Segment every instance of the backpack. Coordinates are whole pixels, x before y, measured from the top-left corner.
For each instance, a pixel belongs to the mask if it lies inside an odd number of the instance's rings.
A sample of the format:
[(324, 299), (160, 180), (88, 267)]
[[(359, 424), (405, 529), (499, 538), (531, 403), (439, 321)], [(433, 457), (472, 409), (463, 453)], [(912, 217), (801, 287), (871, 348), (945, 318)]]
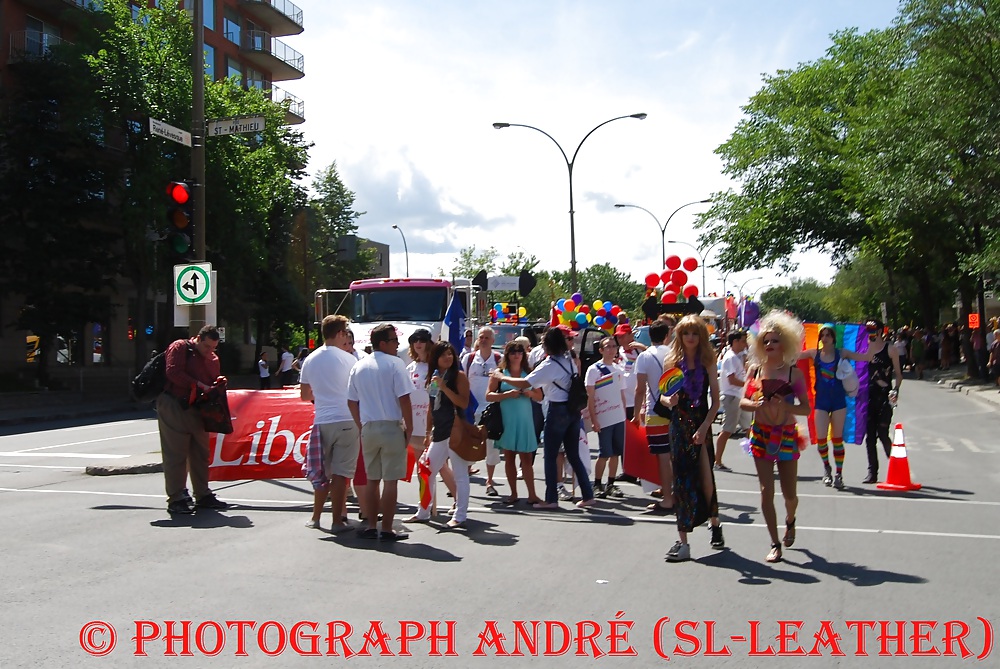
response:
[[(466, 354), (463, 367), (466, 374), (468, 376), (471, 365), (477, 351), (474, 350)], [(499, 368), (501, 361), (501, 354), (493, 350), (493, 357), (496, 368)]]
[(580, 413), (588, 406), (588, 396), (584, 380), (575, 369), (569, 370), (560, 362), (559, 358), (552, 358), (563, 370), (568, 372), (571, 376), (570, 384), (568, 389), (563, 387), (556, 383), (555, 385), (568, 393), (567, 404), (568, 408), (571, 412)]
[[(159, 353), (147, 362), (143, 368), (133, 379), (131, 383), (132, 394), (135, 400), (142, 402), (152, 401), (156, 399), (158, 395), (164, 391), (166, 383), (166, 355), (169, 348)], [(193, 349), (188, 344), (188, 355), (193, 354)]]

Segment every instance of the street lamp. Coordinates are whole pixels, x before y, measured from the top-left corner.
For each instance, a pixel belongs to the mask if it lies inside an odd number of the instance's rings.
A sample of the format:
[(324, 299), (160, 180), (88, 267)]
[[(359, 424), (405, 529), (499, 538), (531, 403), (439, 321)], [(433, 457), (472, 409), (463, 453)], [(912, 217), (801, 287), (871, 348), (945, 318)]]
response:
[(391, 227), (398, 230), (402, 238), (404, 246), (404, 250), (406, 263), (406, 277), (409, 278), (408, 250), (405, 236), (402, 230), (398, 225), (395, 224)]
[(512, 127), (521, 127), (530, 129), (540, 132), (556, 144), (564, 159), (568, 170), (569, 184), (569, 202), (571, 249), (571, 286), (574, 293), (577, 289), (577, 278), (575, 244), (575, 227), (573, 189), (573, 169), (578, 152), (589, 136), (599, 128), (607, 124), (620, 119), (632, 118), (641, 120), (647, 117), (647, 113), (637, 113), (613, 118), (599, 124), (589, 131), (580, 142), (574, 151), (572, 159), (568, 158), (564, 149), (550, 134), (539, 128), (524, 124), (497, 122), (492, 124), (495, 129), (502, 129)]
[(756, 299), (757, 295), (762, 293), (766, 289), (772, 288), (776, 287), (776, 284), (764, 284), (766, 285), (756, 288), (752, 294), (751, 299)]
[(711, 199), (704, 199), (687, 203), (682, 205), (676, 209), (667, 217), (666, 222), (661, 225), (659, 221), (655, 215), (647, 209), (637, 205), (629, 204), (615, 204), (615, 208), (635, 208), (646, 212), (656, 221), (661, 233), (661, 270), (665, 265), (665, 232), (670, 221), (674, 215), (684, 208), (696, 204), (707, 203), (711, 202)]
[(703, 295), (707, 294), (707, 281), (705, 272), (705, 268), (709, 251), (721, 242), (717, 242), (709, 247), (703, 254), (700, 250), (692, 244), (679, 240), (667, 240), (667, 242), (674, 244), (683, 244), (695, 250), (701, 262), (702, 273), (703, 277), (701, 289)]
[(762, 277), (754, 277), (749, 279), (748, 279), (741, 284), (739, 288), (739, 294), (741, 303), (742, 302), (743, 296), (743, 287), (751, 281), (758, 280), (762, 279)]

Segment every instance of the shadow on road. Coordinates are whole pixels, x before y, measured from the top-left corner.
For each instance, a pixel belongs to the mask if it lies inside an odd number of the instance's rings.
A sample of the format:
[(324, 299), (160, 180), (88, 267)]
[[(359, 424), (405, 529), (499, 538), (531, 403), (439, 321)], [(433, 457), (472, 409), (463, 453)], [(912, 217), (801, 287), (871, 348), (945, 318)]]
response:
[(192, 515), (180, 515), (149, 522), (152, 527), (171, 528), (186, 527), (194, 529), (206, 529), (226, 527), (241, 529), (248, 529), (254, 527), (253, 522), (247, 516), (239, 515), (231, 515), (209, 510), (200, 510)]
[(777, 567), (763, 561), (766, 554), (766, 544), (762, 544), (760, 560), (751, 560), (728, 549), (697, 559), (698, 563), (717, 568), (734, 570), (740, 574), (738, 582), (747, 585), (769, 585), (776, 581), (784, 581), (797, 584), (808, 584), (819, 583), (820, 579), (813, 575), (794, 571), (790, 571), (780, 568), (780, 562)]
[[(840, 580), (861, 587), (877, 586), (886, 583), (922, 584), (929, 582), (925, 578), (908, 574), (904, 574), (878, 569), (871, 569), (864, 566), (845, 562), (831, 562), (807, 549), (785, 549), (785, 561), (798, 567), (834, 576)], [(808, 562), (800, 563), (788, 560), (789, 553), (800, 553), (808, 558)]]
[[(460, 562), (463, 558), (440, 548), (413, 542), (409, 539), (396, 542), (384, 542), (372, 539), (363, 539), (355, 532), (345, 532), (339, 535), (331, 535), (323, 537), (319, 540), (351, 549), (392, 553), (404, 558), (442, 562)], [(412, 533), (408, 536), (412, 538)]]

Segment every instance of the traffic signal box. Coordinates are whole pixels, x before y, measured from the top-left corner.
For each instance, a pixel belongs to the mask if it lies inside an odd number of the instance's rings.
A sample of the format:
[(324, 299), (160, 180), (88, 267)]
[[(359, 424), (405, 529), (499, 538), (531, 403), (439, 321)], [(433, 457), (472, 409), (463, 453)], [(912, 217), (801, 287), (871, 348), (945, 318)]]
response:
[(194, 257), (193, 202), (193, 196), (190, 185), (184, 182), (172, 182), (167, 186), (168, 206), (167, 216), (168, 220), (167, 242), (170, 252), (174, 257), (175, 264), (190, 262)]

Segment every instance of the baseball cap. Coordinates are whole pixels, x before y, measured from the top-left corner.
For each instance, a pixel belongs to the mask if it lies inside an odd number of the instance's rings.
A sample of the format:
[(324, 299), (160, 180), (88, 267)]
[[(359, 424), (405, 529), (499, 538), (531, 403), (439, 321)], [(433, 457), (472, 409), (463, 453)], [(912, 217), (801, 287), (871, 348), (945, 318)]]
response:
[(632, 332), (631, 326), (627, 324), (620, 324), (615, 328), (614, 333), (615, 336), (621, 336), (633, 333)]
[(424, 328), (419, 328), (410, 335), (407, 342), (412, 345), (417, 342), (429, 342), (433, 339), (430, 331)]
[(556, 327), (566, 336), (571, 337), (575, 337), (577, 333), (568, 326), (563, 324), (561, 324)]

